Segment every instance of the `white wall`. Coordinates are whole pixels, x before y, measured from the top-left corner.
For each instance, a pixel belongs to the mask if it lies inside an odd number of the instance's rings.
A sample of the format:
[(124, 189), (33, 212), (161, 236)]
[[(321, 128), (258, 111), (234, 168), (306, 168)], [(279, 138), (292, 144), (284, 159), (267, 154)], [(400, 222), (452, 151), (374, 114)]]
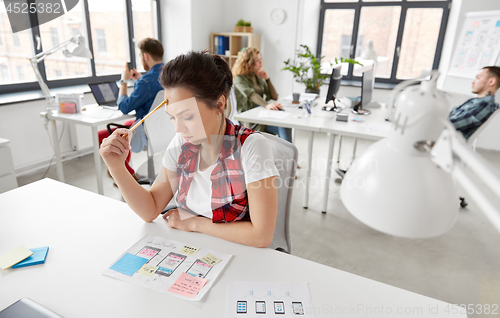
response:
[(224, 17), (226, 16), (224, 13), (224, 0), (191, 0), (192, 41), (192, 49), (197, 51), (211, 48), (210, 47), (210, 33), (215, 32), (220, 32), (224, 30)]
[[(454, 0), (453, 2), (444, 45), (439, 69), (442, 74), (437, 86), (446, 91), (461, 93), (470, 93), (472, 79), (461, 78), (447, 75), (455, 48), (458, 42), (464, 21), (468, 12), (500, 10), (500, 1), (484, 0)], [(500, 151), (500, 142), (497, 140), (500, 135), (500, 119), (497, 115), (495, 119), (484, 131), (478, 141), (478, 147), (484, 149)], [(500, 89), (495, 96), (496, 102), (500, 102)]]
[(162, 31), (164, 50), (164, 61), (168, 61), (173, 58), (192, 49), (192, 32), (191, 9), (191, 1), (181, 0), (160, 0), (162, 24)]
[[(223, 31), (232, 31), (234, 26), (239, 19), (251, 22), (254, 32), (261, 35), (261, 50), (264, 67), (268, 73), (279, 95), (282, 96), (288, 95), (291, 91), (293, 78), (290, 72), (279, 71), (284, 67), (284, 61), (294, 57), (294, 52), (296, 44), (296, 34), (298, 7), (299, 0), (254, 0), (250, 1), (246, 0), (224, 0), (224, 19)], [(286, 19), (282, 24), (278, 25), (273, 24), (270, 19), (271, 10), (278, 7), (284, 9), (286, 13)]]

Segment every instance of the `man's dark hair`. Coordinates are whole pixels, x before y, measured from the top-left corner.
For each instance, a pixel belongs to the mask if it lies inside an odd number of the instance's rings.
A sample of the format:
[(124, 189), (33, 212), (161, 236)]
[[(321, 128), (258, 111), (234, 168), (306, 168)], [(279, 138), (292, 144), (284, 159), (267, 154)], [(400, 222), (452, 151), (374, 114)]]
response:
[(496, 82), (496, 88), (500, 88), (500, 67), (498, 66), (487, 66), (482, 68), (488, 70), (489, 74), (494, 77), (495, 77), (497, 81)]
[(155, 60), (161, 60), (163, 56), (164, 50), (161, 42), (153, 38), (145, 38), (139, 42), (138, 47), (140, 49), (141, 53), (147, 53)]

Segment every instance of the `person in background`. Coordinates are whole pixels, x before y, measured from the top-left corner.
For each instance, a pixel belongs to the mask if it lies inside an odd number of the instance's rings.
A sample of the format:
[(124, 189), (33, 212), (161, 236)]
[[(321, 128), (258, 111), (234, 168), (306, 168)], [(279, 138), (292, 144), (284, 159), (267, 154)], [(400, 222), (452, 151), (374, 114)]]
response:
[[(259, 51), (256, 48), (248, 47), (238, 53), (238, 57), (234, 65), (232, 70), (234, 78), (235, 93), (236, 95), (238, 112), (240, 113), (253, 108), (259, 105), (271, 110), (282, 110), (282, 106), (276, 102), (267, 103), (272, 99), (277, 101), (278, 95), (267, 73), (263, 68), (262, 57)], [(265, 126), (264, 130), (270, 133), (279, 135), (281, 138), (291, 142), (291, 129), (287, 128), (272, 126)]]
[(494, 96), (500, 85), (500, 67), (496, 66), (487, 66), (482, 69), (482, 71), (477, 74), (475, 79), (472, 83), (472, 92), (477, 94), (477, 98), (470, 99), (458, 107), (453, 108), (449, 116), (450, 121), (454, 124), (455, 128), (461, 132), (466, 140), (489, 118), (491, 114), (497, 110), (499, 106), (495, 102)]
[[(125, 63), (125, 70), (120, 81), (120, 85), (119, 96), (117, 102), (119, 109), (122, 113), (127, 114), (135, 110), (136, 112), (136, 122), (144, 117), (148, 113), (157, 94), (162, 88), (158, 80), (163, 64), (162, 59), (164, 50), (161, 42), (152, 38), (144, 38), (138, 45), (141, 55), (141, 61), (144, 68), (147, 72), (142, 76), (136, 69), (128, 70), (128, 63)], [(141, 178), (129, 164), (131, 155), (130, 151), (125, 161), (125, 166), (131, 175), (137, 180)], [(135, 80), (134, 90), (130, 96), (127, 96), (127, 81), (131, 78)], [(110, 136), (109, 130), (102, 130), (98, 132), (99, 146), (104, 139)], [(135, 121), (127, 121), (124, 126), (132, 126)], [(146, 139), (145, 135), (140, 138)], [(148, 142), (143, 140), (142, 143)]]
[(221, 57), (203, 52), (191, 52), (179, 56), (166, 64), (161, 72), (160, 81), (165, 91), (165, 111), (170, 117), (177, 133), (166, 150), (163, 160), (163, 168), (151, 188), (147, 190), (135, 182), (123, 165), (129, 149), (130, 135), (123, 137), (127, 130), (120, 128), (102, 142), (100, 153), (127, 203), (136, 214), (146, 222), (152, 222), (160, 215), (175, 194), (178, 207), (165, 212), (162, 218), (168, 218), (168, 227), (190, 232), (200, 232), (234, 242), (256, 247), (268, 247), (272, 242), (276, 221), (278, 205), (276, 178), (279, 174), (274, 162), (272, 147), (263, 135), (243, 126), (234, 125), (224, 114), (233, 80), (230, 68)]

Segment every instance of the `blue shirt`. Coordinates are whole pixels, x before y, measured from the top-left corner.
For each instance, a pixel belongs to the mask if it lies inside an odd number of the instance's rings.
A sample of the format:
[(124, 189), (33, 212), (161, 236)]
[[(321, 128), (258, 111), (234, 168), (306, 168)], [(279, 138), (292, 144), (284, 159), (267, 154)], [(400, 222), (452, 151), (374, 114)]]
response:
[(148, 113), (155, 98), (158, 92), (163, 89), (159, 82), (159, 77), (164, 64), (160, 63), (155, 65), (146, 73), (137, 80), (134, 86), (134, 90), (130, 96), (124, 95), (119, 96), (117, 103), (121, 112), (127, 114), (134, 110), (136, 111), (136, 119), (141, 119)]
[(490, 95), (483, 97), (470, 99), (461, 105), (452, 109), (449, 118), (454, 125), (456, 129), (462, 132), (463, 136), (467, 139), (480, 127), (499, 106), (495, 104), (494, 95)]

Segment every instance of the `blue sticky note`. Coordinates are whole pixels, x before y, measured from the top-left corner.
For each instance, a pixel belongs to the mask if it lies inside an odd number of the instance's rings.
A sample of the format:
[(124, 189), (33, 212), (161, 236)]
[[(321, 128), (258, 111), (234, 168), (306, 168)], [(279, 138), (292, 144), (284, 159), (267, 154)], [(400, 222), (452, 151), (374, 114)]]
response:
[(42, 247), (38, 248), (30, 249), (33, 253), (31, 256), (20, 262), (12, 266), (12, 268), (17, 268), (34, 265), (40, 264), (44, 263), (49, 249), (48, 245), (47, 247)]
[(127, 253), (111, 266), (110, 269), (127, 275), (131, 276), (141, 268), (148, 260), (148, 259), (128, 253)]
[(495, 28), (496, 27), (500, 27), (500, 20), (497, 20)]

